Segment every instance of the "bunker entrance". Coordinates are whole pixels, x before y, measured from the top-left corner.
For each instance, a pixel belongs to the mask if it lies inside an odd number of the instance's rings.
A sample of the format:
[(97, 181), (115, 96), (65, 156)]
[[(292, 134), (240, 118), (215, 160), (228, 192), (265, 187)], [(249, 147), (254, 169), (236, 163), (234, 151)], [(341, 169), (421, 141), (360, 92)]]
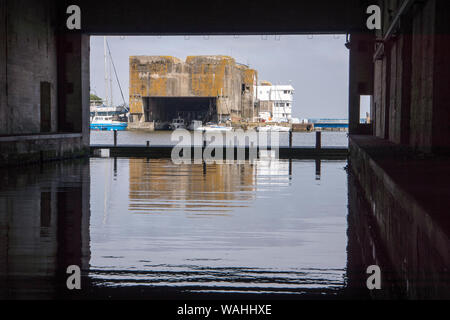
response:
[(155, 121), (155, 129), (164, 129), (175, 119), (179, 118), (184, 119), (185, 124), (188, 124), (195, 120), (200, 121), (204, 123), (209, 122), (217, 122), (218, 118), (217, 113), (217, 97), (143, 97), (145, 122)]

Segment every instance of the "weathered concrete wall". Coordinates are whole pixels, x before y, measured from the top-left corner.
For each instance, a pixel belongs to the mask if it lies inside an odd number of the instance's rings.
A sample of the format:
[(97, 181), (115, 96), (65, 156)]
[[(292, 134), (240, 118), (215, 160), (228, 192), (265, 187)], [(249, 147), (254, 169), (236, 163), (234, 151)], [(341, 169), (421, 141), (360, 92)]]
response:
[(0, 135), (7, 131), (7, 84), (6, 86), (7, 64), (6, 52), (7, 44), (7, 23), (6, 0), (0, 0), (0, 64)]
[(257, 106), (257, 111), (258, 113), (263, 112), (270, 112), (272, 115), (273, 111), (273, 108), (274, 102), (272, 101), (258, 101)]
[(377, 60), (374, 64), (374, 94), (371, 112), (371, 119), (373, 119), (374, 129), (373, 134), (378, 137), (385, 138), (384, 130), (385, 122), (385, 118), (384, 109), (381, 107), (383, 103), (383, 91), (385, 87), (383, 84), (384, 75), (383, 72), (383, 61)]
[(71, 158), (84, 156), (89, 154), (89, 146), (86, 146), (82, 134), (59, 134), (16, 136), (12, 136), (0, 137), (0, 167), (9, 165), (13, 166), (28, 163)]
[(63, 34), (60, 38), (58, 57), (59, 58), (58, 65), (59, 70), (58, 79), (60, 89), (58, 92), (58, 123), (58, 131), (63, 132), (77, 132), (83, 134), (83, 140), (86, 146), (89, 146), (90, 103), (89, 54), (89, 36), (78, 33)]
[[(412, 39), (411, 34), (407, 32), (406, 34), (400, 36), (397, 42), (393, 46), (391, 53), (391, 65), (390, 69), (392, 73), (392, 78), (390, 90), (389, 127), (389, 140), (399, 144), (409, 144), (410, 126), (411, 88), (412, 54), (411, 49)], [(406, 20), (405, 25), (409, 22)]]
[(309, 132), (314, 130), (314, 124), (292, 124), (292, 131), (295, 132)]
[(7, 85), (6, 98), (2, 97), (1, 111), (3, 122), (0, 128), (0, 134), (13, 134), (40, 133), (40, 83), (43, 81), (51, 83), (51, 123), (52, 131), (57, 131), (57, 120), (56, 116), (57, 104), (57, 73), (56, 58), (57, 54), (55, 26), (54, 27), (55, 13), (53, 1), (47, 0), (37, 2), (24, 0), (6, 1), (7, 18), (1, 22), (8, 31), (4, 34), (7, 43), (6, 56), (6, 70), (1, 73), (6, 73)]
[(433, 108), (433, 87), (434, 65), (435, 39), (434, 35), (436, 19), (435, 12), (435, 0), (429, 0), (424, 4), (423, 8), (418, 9), (413, 20), (413, 32), (412, 55), (413, 64), (412, 77), (412, 88), (411, 92), (412, 96), (411, 113), (411, 145), (423, 150), (424, 151), (430, 151), (432, 144)]
[[(450, 265), (449, 236), (448, 224), (445, 213), (441, 211), (445, 207), (445, 201), (439, 204), (434, 199), (444, 195), (446, 181), (437, 182), (436, 175), (447, 175), (446, 171), (431, 169), (429, 175), (435, 178), (424, 179), (421, 174), (427, 167), (440, 165), (444, 168), (448, 168), (445, 162), (420, 163), (416, 160), (408, 160), (411, 151), (385, 140), (368, 136), (351, 136), (350, 141), (349, 172), (360, 186), (359, 199), (351, 199), (348, 205), (354, 205), (355, 201), (364, 202), (364, 210), (359, 206), (350, 208), (351, 219), (363, 221), (355, 227), (361, 238), (368, 236), (363, 231), (371, 219), (375, 228), (371, 230), (379, 243), (371, 245), (378, 250), (365, 247), (363, 252), (366, 257), (366, 267), (373, 262), (381, 267), (383, 280), (396, 281), (384, 284), (396, 287), (398, 293), (405, 297), (413, 299), (440, 299), (449, 298), (450, 281), (448, 266)], [(430, 180), (436, 182), (436, 189), (429, 189), (424, 197), (424, 188)], [(383, 290), (379, 293), (384, 297), (391, 297), (389, 290)], [(362, 216), (367, 214), (369, 218)]]
[[(382, 299), (405, 299), (406, 294), (402, 288), (402, 283), (397, 279), (401, 279), (388, 256), (386, 246), (380, 237), (380, 233), (369, 203), (365, 197), (364, 190), (355, 176), (350, 169), (348, 176), (348, 229), (347, 234), (348, 238), (347, 253), (347, 286), (346, 290), (350, 298), (359, 297), (363, 299), (375, 298)], [(376, 265), (380, 267), (381, 271), (381, 290), (377, 290), (371, 291), (367, 290), (367, 266)]]
[(147, 96), (165, 96), (169, 94), (187, 95), (189, 91), (187, 81), (181, 81), (181, 75), (177, 79), (176, 74), (184, 74), (182, 61), (176, 58), (167, 56), (151, 57), (142, 56), (138, 57), (130, 57), (129, 78), (130, 85), (129, 89), (130, 99), (130, 114), (143, 114), (143, 104), (142, 97)]
[(241, 70), (241, 82), (244, 86), (243, 91), (241, 91), (241, 101), (242, 99), (241, 108), (241, 117), (249, 121), (253, 121), (253, 117), (257, 116), (254, 106), (254, 101), (255, 91), (258, 80), (257, 74), (256, 70), (250, 69), (247, 67), (241, 65), (237, 67)]
[[(58, 23), (62, 21), (58, 16), (58, 2), (50, 0), (37, 1), (25, 0), (16, 1), (0, 1), (0, 66), (0, 137), (1, 165), (23, 163), (30, 161), (65, 158), (89, 153), (89, 36), (78, 32), (70, 32)], [(74, 139), (59, 133), (78, 133)]]
[(129, 122), (128, 125), (127, 130), (137, 130), (154, 131), (155, 129), (154, 122), (142, 122), (138, 121), (140, 122)]
[(244, 66), (236, 64), (233, 58), (225, 56), (188, 56), (185, 62), (173, 57), (161, 56), (150, 57), (146, 56), (132, 56), (130, 60), (130, 112), (138, 118), (142, 119), (143, 107), (142, 97), (148, 96), (161, 97), (218, 97), (217, 114), (226, 115), (238, 118), (252, 118), (254, 111), (253, 91), (257, 76), (256, 71)]
[[(445, 84), (450, 82), (449, 40), (450, 28), (448, 17), (450, 6), (449, 1), (429, 0), (422, 2), (417, 2), (402, 14), (400, 26), (396, 35), (384, 43), (384, 52), (375, 63), (374, 90), (375, 94), (372, 114), (375, 124), (375, 135), (398, 144), (407, 144), (418, 150), (428, 152), (450, 149), (450, 130), (449, 126), (450, 114), (448, 88)], [(401, 4), (399, 1), (385, 0), (378, 3), (384, 8), (383, 17), (383, 30), (377, 32), (377, 38), (383, 38)]]
[(374, 68), (372, 60), (373, 54), (373, 44), (374, 36), (370, 34), (355, 33), (351, 34), (350, 45), (349, 79), (349, 129), (351, 133), (356, 133), (360, 131), (360, 95), (373, 95), (373, 78)]
[(450, 1), (438, 1), (436, 4), (436, 24), (434, 70), (434, 91), (433, 126), (433, 144), (434, 150), (439, 152), (441, 148), (445, 151), (450, 150), (450, 95), (449, 91), (450, 75), (450, 21), (449, 17), (450, 7)]
[[(416, 1), (401, 14), (400, 24), (395, 26), (393, 34), (384, 41), (385, 36), (403, 1), (386, 0), (377, 2), (383, 9), (383, 30), (376, 33), (380, 50), (374, 61), (374, 96), (372, 108), (372, 118), (374, 122), (374, 136), (350, 136), (349, 174), (353, 177), (349, 188), (349, 225), (353, 230), (350, 235), (354, 240), (350, 243), (359, 243), (361, 261), (355, 261), (355, 268), (376, 264), (382, 268), (383, 290), (372, 293), (377, 297), (386, 298), (438, 299), (449, 298), (449, 273), (450, 257), (448, 247), (449, 240), (448, 207), (448, 160), (431, 158), (427, 161), (416, 156), (418, 151), (425, 152), (448, 151), (450, 146), (450, 115), (448, 87), (450, 80), (449, 40), (450, 24), (448, 17), (450, 2), (437, 0)], [(365, 284), (357, 279), (360, 286)]]
[(375, 61), (375, 76), (374, 91), (375, 93), (373, 109), (373, 119), (375, 119), (375, 135), (381, 138), (385, 138), (396, 143), (408, 143), (409, 139), (410, 106), (411, 100), (411, 33), (399, 35), (396, 42), (385, 44), (385, 58)]

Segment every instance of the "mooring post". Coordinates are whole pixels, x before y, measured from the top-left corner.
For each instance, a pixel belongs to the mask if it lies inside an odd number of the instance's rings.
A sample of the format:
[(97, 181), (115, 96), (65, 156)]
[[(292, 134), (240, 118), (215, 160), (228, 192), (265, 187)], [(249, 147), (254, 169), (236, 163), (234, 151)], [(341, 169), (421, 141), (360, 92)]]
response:
[(292, 149), (293, 145), (293, 133), (292, 128), (289, 132), (289, 148)]
[(321, 159), (317, 158), (315, 160), (316, 181), (320, 181), (321, 179)]
[(150, 146), (150, 141), (146, 141), (146, 145), (148, 149)]
[(202, 134), (203, 148), (204, 150), (206, 147), (206, 130), (203, 130)]
[(117, 130), (114, 130), (114, 146), (117, 146)]
[(206, 175), (207, 173), (207, 167), (204, 155), (204, 152), (206, 148), (206, 130), (203, 130), (202, 133), (202, 160), (203, 174)]
[(321, 149), (321, 131), (316, 131), (316, 149), (319, 150)]
[(292, 159), (290, 156), (289, 161), (289, 179), (292, 180), (292, 171), (293, 173), (292, 168)]

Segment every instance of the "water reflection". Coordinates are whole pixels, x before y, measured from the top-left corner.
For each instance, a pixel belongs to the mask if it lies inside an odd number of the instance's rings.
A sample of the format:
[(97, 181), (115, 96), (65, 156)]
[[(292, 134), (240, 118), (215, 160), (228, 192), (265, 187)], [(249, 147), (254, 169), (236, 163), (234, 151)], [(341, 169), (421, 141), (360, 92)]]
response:
[(177, 165), (168, 160), (157, 159), (153, 160), (129, 159), (129, 211), (133, 213), (160, 213), (166, 211), (179, 211), (190, 212), (197, 215), (202, 214), (222, 214), (233, 211), (234, 208), (248, 207), (255, 198), (256, 191), (263, 191), (265, 187), (288, 187), (290, 182), (290, 173), (289, 168), (293, 162), (275, 160), (268, 157), (261, 159), (256, 163), (216, 164), (187, 164)]
[[(286, 161), (264, 158), (252, 163), (208, 164), (205, 171), (202, 165), (175, 165), (168, 159), (91, 159), (92, 180), (91, 255), (90, 279), (97, 288), (114, 287), (117, 293), (125, 287), (163, 288), (192, 293), (223, 293), (336, 294), (345, 287), (347, 210), (345, 161), (323, 162), (322, 183), (316, 184), (315, 161)], [(106, 173), (116, 167), (116, 176)]]
[[(315, 161), (282, 161), (266, 157), (253, 163), (208, 164), (205, 171), (202, 165), (174, 165), (170, 160), (93, 158), (88, 160), (59, 162), (13, 170), (3, 170), (0, 179), (0, 264), (1, 298), (57, 298), (156, 297), (185, 294), (279, 294), (283, 296), (312, 295), (316, 297), (341, 294), (346, 284), (347, 206), (345, 161), (322, 162), (322, 183), (316, 183)], [(69, 291), (66, 287), (68, 265), (80, 265), (83, 271), (82, 291)]]
[(133, 213), (160, 213), (166, 211), (183, 211), (195, 214), (221, 214), (229, 212), (235, 207), (248, 206), (248, 202), (254, 198), (255, 175), (253, 166), (237, 165), (206, 165), (205, 171), (202, 164), (196, 165), (175, 165), (169, 160), (155, 160), (143, 161), (139, 159), (130, 159), (129, 164), (130, 175), (129, 182), (129, 196), (130, 202), (129, 211)]
[(65, 272), (68, 265), (78, 265), (86, 272), (90, 256), (89, 243), (89, 166), (87, 160), (81, 160), (63, 164), (57, 163), (26, 167), (19, 170), (0, 170), (0, 297), (14, 299), (65, 297), (69, 295), (65, 287)]
[[(431, 272), (420, 282), (405, 281), (405, 275), (414, 280), (414, 272), (425, 270), (430, 265), (443, 267), (442, 260), (435, 254), (426, 259), (418, 259), (414, 267), (402, 266), (403, 276), (389, 258), (392, 242), (379, 236), (370, 207), (358, 182), (344, 170), (347, 161), (283, 161), (264, 157), (253, 163), (210, 164), (206, 166), (188, 165), (176, 166), (168, 159), (91, 158), (93, 159), (50, 163), (42, 165), (0, 170), (0, 299), (53, 298), (224, 298), (223, 294), (254, 299), (262, 297), (293, 298), (368, 298), (366, 269), (368, 265), (378, 264), (383, 272), (383, 289), (371, 296), (377, 298), (403, 298), (410, 289), (424, 295), (431, 290), (431, 283), (443, 298), (448, 294), (448, 277), (439, 282), (432, 280), (441, 275)], [(79, 265), (82, 270), (82, 291), (68, 291), (66, 285), (68, 265)]]

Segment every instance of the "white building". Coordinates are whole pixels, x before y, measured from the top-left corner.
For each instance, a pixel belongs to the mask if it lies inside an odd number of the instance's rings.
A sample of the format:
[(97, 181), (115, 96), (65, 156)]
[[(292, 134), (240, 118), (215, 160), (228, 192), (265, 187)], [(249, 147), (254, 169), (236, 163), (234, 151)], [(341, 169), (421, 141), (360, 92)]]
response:
[(257, 86), (255, 91), (256, 99), (262, 102), (272, 102), (273, 106), (271, 111), (272, 117), (272, 122), (290, 122), (292, 118), (292, 108), (293, 104), (294, 88), (290, 85), (272, 85), (266, 82), (264, 82)]

